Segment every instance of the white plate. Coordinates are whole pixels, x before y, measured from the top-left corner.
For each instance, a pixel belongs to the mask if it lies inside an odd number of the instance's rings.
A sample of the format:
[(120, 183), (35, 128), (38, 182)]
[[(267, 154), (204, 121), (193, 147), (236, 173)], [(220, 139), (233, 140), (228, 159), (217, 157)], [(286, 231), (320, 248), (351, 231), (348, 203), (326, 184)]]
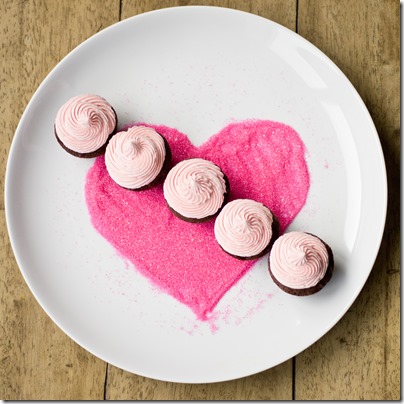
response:
[[(19, 267), (28, 285), (43, 308), (61, 329), (84, 348), (111, 364), (137, 374), (168, 381), (197, 383), (222, 381), (242, 377), (273, 367), (304, 350), (325, 334), (346, 312), (362, 288), (372, 268), (381, 240), (385, 222), (387, 192), (384, 160), (377, 133), (368, 112), (358, 94), (340, 70), (317, 48), (288, 29), (261, 17), (228, 9), (205, 7), (180, 7), (160, 10), (136, 16), (116, 24), (90, 38), (63, 59), (42, 83), (29, 103), (17, 129), (9, 156), (6, 178), (6, 216), (11, 241)], [(250, 118), (266, 119), (284, 122), (295, 128), (306, 144), (312, 184), (306, 205), (289, 228), (311, 231), (325, 239), (334, 249), (336, 265), (334, 277), (324, 290), (310, 298), (296, 298), (279, 291), (265, 271), (266, 261), (262, 260), (223, 297), (215, 311), (215, 319), (208, 322), (197, 321), (189, 309), (157, 290), (118, 256), (113, 249), (91, 226), (83, 194), (84, 177), (92, 162), (72, 157), (60, 148), (53, 135), (53, 124), (57, 109), (69, 98), (80, 93), (97, 93), (107, 98), (117, 111), (121, 125), (134, 120), (174, 127), (187, 134), (197, 145), (230, 122)]]

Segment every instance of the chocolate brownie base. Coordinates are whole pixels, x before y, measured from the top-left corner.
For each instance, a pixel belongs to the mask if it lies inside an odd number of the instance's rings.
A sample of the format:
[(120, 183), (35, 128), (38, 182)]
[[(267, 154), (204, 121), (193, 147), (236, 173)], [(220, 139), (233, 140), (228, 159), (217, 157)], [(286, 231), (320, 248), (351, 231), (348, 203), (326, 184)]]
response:
[[(334, 268), (334, 260), (333, 253), (330, 247), (324, 241), (320, 239), (325, 246), (328, 253), (329, 259), (329, 263), (325, 274), (323, 278), (315, 285), (311, 287), (302, 289), (294, 289), (286, 286), (281, 283), (276, 279), (271, 270), (269, 258), (268, 257), (269, 271), (270, 275), (277, 286), (285, 292), (292, 295), (297, 296), (308, 296), (316, 293), (320, 291), (330, 280), (332, 276)], [(318, 238), (320, 238), (310, 233), (308, 233)]]

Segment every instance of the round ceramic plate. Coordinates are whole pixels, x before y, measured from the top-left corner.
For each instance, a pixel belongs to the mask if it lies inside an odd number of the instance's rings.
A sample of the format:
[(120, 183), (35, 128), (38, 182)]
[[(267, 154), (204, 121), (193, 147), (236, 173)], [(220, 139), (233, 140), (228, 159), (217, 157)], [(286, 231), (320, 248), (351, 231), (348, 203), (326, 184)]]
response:
[[(275, 366), (304, 350), (325, 334), (346, 312), (361, 290), (371, 270), (380, 245), (385, 221), (387, 191), (384, 160), (377, 133), (367, 110), (354, 88), (337, 67), (317, 48), (288, 29), (261, 17), (228, 9), (204, 7), (179, 7), (144, 13), (116, 24), (88, 39), (60, 62), (39, 87), (26, 109), (15, 134), (9, 157), (6, 176), (6, 217), (11, 241), (18, 264), (30, 289), (46, 312), (65, 333), (91, 353), (116, 366), (137, 374), (166, 381), (199, 383), (222, 381), (246, 376)], [(117, 111), (121, 125), (134, 121), (168, 125), (186, 133), (197, 146), (229, 123), (253, 118), (279, 121), (294, 127), (306, 145), (311, 184), (306, 204), (287, 230), (308, 230), (324, 238), (334, 249), (336, 266), (332, 280), (319, 294), (300, 299), (281, 292), (268, 276), (266, 258), (260, 260), (220, 301), (209, 321), (199, 321), (188, 308), (156, 288), (121, 257), (92, 227), (84, 198), (85, 175), (94, 161), (73, 158), (58, 146), (53, 134), (53, 124), (58, 109), (68, 98), (83, 93), (97, 93), (107, 98)]]

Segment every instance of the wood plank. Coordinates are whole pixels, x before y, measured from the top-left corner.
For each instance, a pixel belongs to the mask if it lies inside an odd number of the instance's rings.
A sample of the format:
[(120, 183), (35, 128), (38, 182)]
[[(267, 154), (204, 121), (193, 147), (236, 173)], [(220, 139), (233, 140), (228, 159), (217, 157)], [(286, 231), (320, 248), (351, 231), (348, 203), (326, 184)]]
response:
[(296, 399), (307, 400), (327, 399), (352, 400), (384, 400), (400, 398), (399, 312), (400, 308), (400, 246), (399, 228), (400, 186), (399, 182), (400, 162), (400, 47), (399, 33), (400, 25), (399, 2), (394, 1), (344, 0), (339, 1), (327, 0), (322, 1), (300, 0), (298, 12), (298, 32), (321, 49), (341, 68), (357, 89), (368, 107), (377, 128), (386, 158), (389, 186), (389, 206), (385, 232), (379, 255), (367, 284), (350, 310), (332, 330), (316, 344), (296, 358)]
[(232, 381), (209, 384), (188, 384), (164, 382), (135, 375), (110, 365), (109, 367), (107, 381), (106, 399), (111, 400), (205, 400), (213, 401), (218, 400), (290, 400), (292, 397), (292, 377), (291, 360), (264, 372), (259, 373), (255, 375)]
[[(106, 364), (85, 351), (59, 330), (38, 305), (22, 278), (15, 261), (7, 235), (3, 206), (4, 175), (0, 179), (1, 206), (0, 225), (0, 339), (1, 355), (0, 378), (0, 398), (8, 400), (56, 400), (103, 399)], [(1, 64), (0, 89), (0, 124), (2, 128), (0, 170), (4, 174), (8, 152), (16, 126), (25, 107), (36, 88), (55, 64), (73, 48), (91, 35), (119, 19), (119, 0), (104, 1), (101, 8), (92, 0), (56, 1), (13, 1), (3, 0), (1, 4), (0, 19), (1, 44), (0, 51)]]
[[(287, 400), (292, 398), (292, 387), (293, 373), (292, 359), (270, 370), (242, 379), (208, 385), (169, 383), (153, 380), (128, 373), (112, 366), (109, 367), (107, 382), (107, 398), (113, 400), (245, 400)], [(218, 0), (204, 1), (177, 1), (173, 0), (155, 1), (132, 1), (124, 0), (122, 6), (122, 19), (144, 12), (166, 7), (189, 5), (203, 5), (229, 7), (246, 11), (263, 16), (294, 30), (296, 19), (296, 0), (253, 1)]]
[(262, 16), (287, 27), (294, 31), (296, 27), (296, 0), (243, 0), (155, 0), (122, 0), (122, 19), (138, 14), (154, 10), (168, 7), (201, 5), (204, 6), (214, 6), (230, 8), (248, 12)]
[[(400, 338), (401, 322), (400, 318), (401, 302), (401, 296), (400, 291), (401, 285), (400, 264), (401, 260), (400, 255), (401, 250), (400, 235), (400, 231), (390, 231), (386, 238), (386, 261), (378, 263), (379, 267), (387, 269), (387, 287), (385, 345), (385, 353), (384, 364), (385, 368), (384, 381), (384, 400), (399, 400), (401, 397), (401, 378), (400, 359), (401, 355)], [(399, 194), (396, 198), (399, 199)]]

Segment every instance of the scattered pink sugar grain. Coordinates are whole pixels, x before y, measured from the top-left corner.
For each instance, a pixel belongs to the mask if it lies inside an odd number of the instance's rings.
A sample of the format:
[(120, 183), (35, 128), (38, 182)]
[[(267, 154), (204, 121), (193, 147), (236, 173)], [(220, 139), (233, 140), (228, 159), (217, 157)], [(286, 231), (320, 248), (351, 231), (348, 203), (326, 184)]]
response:
[[(223, 295), (254, 265), (255, 261), (240, 261), (223, 252), (215, 240), (213, 229), (214, 221), (198, 224), (184, 222), (171, 214), (164, 199), (162, 184), (149, 190), (135, 192), (126, 190), (116, 185), (107, 173), (103, 157), (98, 157), (88, 172), (85, 188), (86, 201), (93, 226), (105, 238), (142, 273), (163, 290), (192, 309), (200, 319), (205, 320)], [(305, 204), (310, 182), (305, 157), (305, 148), (298, 134), (289, 126), (274, 121), (252, 120), (228, 125), (198, 148), (192, 145), (186, 136), (175, 129), (162, 126), (153, 126), (170, 144), (174, 164), (186, 158), (195, 157), (205, 158), (217, 164), (229, 178), (231, 190), (230, 199), (251, 198), (267, 205), (278, 218), (282, 233)]]

